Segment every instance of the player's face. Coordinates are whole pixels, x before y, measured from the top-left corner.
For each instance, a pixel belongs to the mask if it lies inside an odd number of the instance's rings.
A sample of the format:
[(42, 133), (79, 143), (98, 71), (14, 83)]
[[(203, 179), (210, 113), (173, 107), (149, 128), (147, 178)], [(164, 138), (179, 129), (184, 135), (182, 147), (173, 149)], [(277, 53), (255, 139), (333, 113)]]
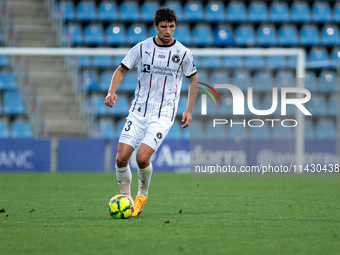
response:
[(157, 35), (158, 39), (162, 42), (163, 45), (168, 45), (172, 43), (173, 41), (173, 36), (175, 29), (175, 22), (169, 22), (163, 21), (159, 23), (158, 26), (154, 25), (156, 30), (157, 30)]

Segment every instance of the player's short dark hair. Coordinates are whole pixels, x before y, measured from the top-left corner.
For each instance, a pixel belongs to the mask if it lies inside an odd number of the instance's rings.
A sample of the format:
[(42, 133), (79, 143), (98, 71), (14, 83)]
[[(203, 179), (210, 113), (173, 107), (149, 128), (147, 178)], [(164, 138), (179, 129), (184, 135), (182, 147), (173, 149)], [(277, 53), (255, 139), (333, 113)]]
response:
[(154, 23), (155, 23), (157, 27), (159, 23), (163, 21), (168, 22), (175, 22), (176, 24), (177, 19), (177, 15), (174, 10), (171, 9), (166, 7), (160, 7), (160, 9), (159, 7), (155, 13), (154, 19)]

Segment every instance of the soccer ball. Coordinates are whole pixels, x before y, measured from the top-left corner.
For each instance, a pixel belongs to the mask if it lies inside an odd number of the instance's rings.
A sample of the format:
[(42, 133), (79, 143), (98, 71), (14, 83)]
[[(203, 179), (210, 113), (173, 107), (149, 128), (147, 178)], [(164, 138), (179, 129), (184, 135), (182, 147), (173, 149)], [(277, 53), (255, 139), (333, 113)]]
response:
[(110, 200), (108, 207), (109, 213), (113, 219), (127, 219), (131, 217), (134, 211), (133, 206), (133, 201), (128, 197), (124, 195), (120, 194), (115, 196)]

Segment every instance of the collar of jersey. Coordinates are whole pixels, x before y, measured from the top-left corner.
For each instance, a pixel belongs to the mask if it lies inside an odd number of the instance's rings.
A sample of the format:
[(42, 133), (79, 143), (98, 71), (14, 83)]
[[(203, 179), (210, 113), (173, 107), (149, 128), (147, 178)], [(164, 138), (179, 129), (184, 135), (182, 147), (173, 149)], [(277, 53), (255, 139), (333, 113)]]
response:
[(156, 39), (155, 41), (155, 37), (153, 37), (153, 41), (156, 46), (161, 47), (171, 47), (176, 43), (176, 39), (174, 39), (174, 42), (172, 44), (168, 45), (161, 45), (157, 44)]

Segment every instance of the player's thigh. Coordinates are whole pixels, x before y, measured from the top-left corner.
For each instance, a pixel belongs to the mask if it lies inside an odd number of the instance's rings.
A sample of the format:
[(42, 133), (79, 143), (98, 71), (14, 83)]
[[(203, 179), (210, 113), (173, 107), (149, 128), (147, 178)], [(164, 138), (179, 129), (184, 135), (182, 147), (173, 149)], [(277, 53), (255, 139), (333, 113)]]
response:
[(146, 168), (149, 163), (152, 155), (155, 151), (155, 150), (148, 145), (143, 143), (142, 143), (140, 147), (137, 152), (136, 156), (136, 160), (139, 166), (147, 163)]

